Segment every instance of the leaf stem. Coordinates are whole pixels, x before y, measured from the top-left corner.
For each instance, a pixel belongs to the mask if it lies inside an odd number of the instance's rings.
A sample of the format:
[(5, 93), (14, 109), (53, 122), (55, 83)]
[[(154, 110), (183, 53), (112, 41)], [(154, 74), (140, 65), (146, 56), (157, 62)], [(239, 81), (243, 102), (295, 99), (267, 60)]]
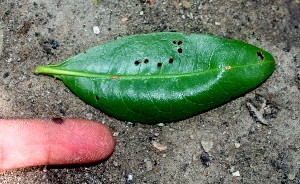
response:
[[(99, 77), (99, 74), (93, 73), (84, 72), (80, 71), (74, 71), (59, 69), (53, 68), (56, 66), (37, 66), (34, 72), (36, 74), (44, 74), (53, 76), (60, 75), (74, 76), (83, 77), (91, 77), (91, 78), (95, 77)], [(108, 79), (110, 76), (111, 75), (107, 75)]]

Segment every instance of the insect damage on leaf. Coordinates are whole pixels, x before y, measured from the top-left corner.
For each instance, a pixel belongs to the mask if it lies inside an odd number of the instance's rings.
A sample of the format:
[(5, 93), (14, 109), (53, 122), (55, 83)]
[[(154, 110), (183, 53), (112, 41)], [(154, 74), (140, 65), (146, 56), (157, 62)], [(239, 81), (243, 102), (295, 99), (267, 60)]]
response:
[(257, 54), (258, 58), (262, 61), (264, 60), (264, 56), (263, 56), (262, 52), (258, 51)]
[(222, 39), (216, 36), (196, 34), (186, 35), (179, 33), (162, 32), (162, 33), (143, 34), (126, 37), (104, 44), (93, 47), (84, 52), (70, 58), (58, 65), (38, 66), (35, 73), (50, 75), (60, 79), (71, 89), (73, 93), (87, 103), (99, 109), (109, 115), (118, 119), (133, 122), (149, 123), (170, 122), (182, 120), (225, 103), (256, 87), (270, 76), (275, 68), (275, 62), (273, 56), (267, 52), (255, 46), (239, 41)]
[(225, 68), (226, 70), (230, 70), (231, 68), (231, 66), (226, 66)]

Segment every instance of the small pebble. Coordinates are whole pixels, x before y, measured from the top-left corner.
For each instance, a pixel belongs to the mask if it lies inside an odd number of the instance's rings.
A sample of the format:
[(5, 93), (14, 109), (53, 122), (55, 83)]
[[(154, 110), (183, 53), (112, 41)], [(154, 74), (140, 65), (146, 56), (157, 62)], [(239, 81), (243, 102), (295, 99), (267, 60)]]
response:
[(160, 151), (165, 151), (167, 148), (167, 146), (165, 146), (155, 141), (152, 142), (152, 143), (155, 148)]
[(139, 15), (142, 15), (140, 16), (144, 15), (144, 12), (143, 11), (140, 11)]
[(8, 58), (7, 63), (11, 63), (13, 60), (13, 58)]
[(157, 124), (157, 126), (161, 127), (165, 126), (164, 123), (161, 123)]
[(201, 141), (201, 144), (205, 152), (209, 152), (213, 147), (213, 142), (209, 141)]
[(190, 19), (193, 19), (194, 18), (192, 13), (191, 13), (187, 15)]
[(222, 24), (219, 22), (215, 22), (215, 26), (216, 25), (218, 26)]
[(132, 181), (133, 179), (133, 175), (129, 174), (127, 177), (127, 181)]
[(135, 125), (131, 122), (126, 122), (126, 127), (131, 128)]
[(146, 171), (151, 171), (153, 169), (153, 165), (151, 161), (146, 160), (145, 162), (146, 166)]
[(238, 171), (235, 172), (234, 173), (233, 171), (232, 176), (236, 177), (240, 177), (240, 172)]
[(124, 17), (120, 20), (123, 22), (127, 22), (128, 21), (128, 17), (126, 17), (128, 16)]
[(182, 0), (182, 4), (185, 9), (190, 9), (191, 7), (191, 6), (190, 2), (184, 0), (183, 2)]
[(241, 145), (240, 143), (235, 143), (235, 148), (239, 148)]
[(119, 166), (118, 162), (114, 161), (113, 160), (113, 164), (116, 168), (117, 167)]
[(98, 26), (94, 26), (93, 29), (94, 34), (98, 35), (99, 33), (100, 35), (100, 28)]
[(194, 154), (192, 158), (193, 163), (194, 162), (199, 160), (198, 157), (199, 155), (198, 154)]
[(114, 132), (113, 135), (115, 137), (117, 137), (119, 134), (119, 132)]
[(296, 177), (296, 173), (294, 172), (288, 174), (288, 179), (290, 180), (294, 180)]

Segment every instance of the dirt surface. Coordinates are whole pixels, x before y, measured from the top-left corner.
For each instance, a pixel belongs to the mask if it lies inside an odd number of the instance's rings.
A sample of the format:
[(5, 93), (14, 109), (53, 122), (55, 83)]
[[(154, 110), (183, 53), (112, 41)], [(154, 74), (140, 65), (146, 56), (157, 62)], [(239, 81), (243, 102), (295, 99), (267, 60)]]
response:
[[(74, 117), (95, 120), (107, 124), (115, 134), (116, 146), (114, 154), (105, 162), (83, 167), (38, 167), (0, 173), (0, 183), (300, 183), (300, 127), (300, 38), (300, 4), (298, 0), (257, 1), (237, 0), (225, 1), (209, 0), (197, 1), (171, 0), (163, 1), (153, 0), (151, 5), (139, 0), (109, 1), (99, 0), (99, 5), (94, 5), (92, 0), (83, 1), (39, 0), (23, 0), (19, 1), (7, 0), (0, 0), (0, 118), (35, 118)], [(256, 89), (241, 97), (222, 106), (184, 121), (162, 125), (147, 125), (122, 122), (109, 117), (75, 97), (61, 81), (45, 76), (37, 76), (32, 73), (36, 65), (56, 64), (92, 46), (116, 39), (119, 37), (141, 33), (161, 32), (162, 31), (177, 31), (187, 33), (207, 33), (242, 40), (260, 47), (272, 53), (276, 59), (276, 70), (268, 80)], [(166, 150), (160, 150), (154, 146), (153, 142), (166, 146)], [(97, 36), (93, 31), (93, 26), (99, 26), (100, 32)], [(267, 122), (269, 126), (261, 123)]]

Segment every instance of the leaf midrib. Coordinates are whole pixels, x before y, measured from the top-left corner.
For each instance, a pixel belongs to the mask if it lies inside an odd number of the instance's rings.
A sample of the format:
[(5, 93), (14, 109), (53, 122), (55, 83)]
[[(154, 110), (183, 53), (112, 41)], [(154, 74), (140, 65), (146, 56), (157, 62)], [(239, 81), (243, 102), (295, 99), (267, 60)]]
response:
[[(169, 78), (180, 77), (184, 77), (203, 74), (211, 72), (216, 72), (224, 70), (228, 70), (224, 67), (225, 68), (218, 68), (195, 72), (175, 74), (163, 74), (139, 75), (134, 75), (130, 74), (126, 75), (122, 74), (123, 75), (111, 74), (103, 74), (91, 73), (80, 71), (73, 71), (61, 69), (58, 69), (47, 66), (37, 66), (35, 72), (37, 74), (45, 74), (55, 76), (63, 75), (68, 76), (82, 77), (91, 78), (102, 78), (106, 79), (107, 78), (118, 79), (122, 78), (123, 79), (129, 79), (150, 78)], [(237, 68), (254, 66), (260, 64), (250, 64), (248, 65), (234, 66), (230, 66), (231, 68), (227, 71)]]

